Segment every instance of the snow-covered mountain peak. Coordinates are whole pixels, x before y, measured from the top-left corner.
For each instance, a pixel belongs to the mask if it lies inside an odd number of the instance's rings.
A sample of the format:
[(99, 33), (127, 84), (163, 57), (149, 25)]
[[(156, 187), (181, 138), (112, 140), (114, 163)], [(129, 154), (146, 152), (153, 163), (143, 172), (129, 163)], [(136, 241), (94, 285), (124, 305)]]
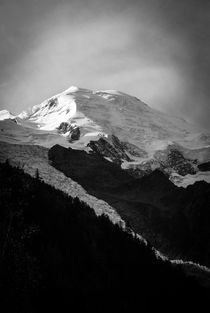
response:
[[(187, 123), (183, 119), (167, 115), (151, 108), (137, 98), (115, 90), (90, 90), (72, 86), (64, 91), (21, 113), (17, 116), (19, 124), (32, 128), (44, 131), (56, 132), (61, 123), (65, 123), (76, 124), (80, 129), (82, 135), (80, 139), (90, 134), (104, 133), (110, 135), (114, 134), (123, 140), (128, 140), (144, 149), (154, 151), (170, 142), (175, 142), (183, 145), (187, 145), (191, 148), (201, 148), (210, 144), (210, 139), (209, 134), (201, 134), (199, 128)], [(1, 111), (0, 116), (2, 120), (12, 115), (7, 111)]]
[(16, 117), (12, 114), (12, 113), (7, 110), (0, 110), (0, 120), (12, 119)]
[[(104, 154), (108, 159), (117, 160), (121, 163), (124, 168), (136, 167), (138, 165), (151, 169), (159, 167), (163, 162), (169, 162), (167, 157), (177, 157), (180, 169), (180, 164), (186, 163), (176, 150), (194, 162), (210, 162), (210, 134), (205, 132), (191, 124), (187, 123), (184, 119), (168, 115), (153, 109), (137, 98), (116, 90), (92, 90), (71, 86), (66, 90), (19, 114), (16, 118), (16, 123), (12, 122), (1, 121), (1, 128), (5, 130), (1, 134), (1, 140), (13, 143), (36, 144), (47, 147), (51, 147), (56, 144), (77, 149), (93, 150)], [(7, 110), (0, 112), (0, 119), (4, 120), (13, 117)], [(190, 173), (194, 173), (194, 165), (192, 164), (186, 167)], [(174, 159), (172, 163), (174, 168), (176, 167)], [(179, 170), (182, 174), (187, 171)], [(97, 141), (97, 145), (92, 143)]]
[(57, 130), (55, 129), (63, 122), (69, 122), (71, 119), (76, 113), (76, 104), (73, 97), (64, 93), (62, 94), (45, 101), (39, 105), (33, 107), (30, 114), (25, 118), (36, 125), (39, 129), (49, 131)]

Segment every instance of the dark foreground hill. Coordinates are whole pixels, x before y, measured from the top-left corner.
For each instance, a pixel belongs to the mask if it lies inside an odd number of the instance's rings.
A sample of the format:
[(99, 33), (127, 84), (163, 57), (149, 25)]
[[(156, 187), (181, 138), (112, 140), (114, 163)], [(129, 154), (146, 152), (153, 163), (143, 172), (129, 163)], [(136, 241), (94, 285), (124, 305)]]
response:
[(73, 199), (40, 181), (38, 173), (36, 179), (30, 177), (21, 170), (11, 167), (7, 164), (0, 164), (0, 171), (0, 300), (1, 311), (13, 313), (44, 312), (94, 312), (142, 312), (145, 305), (149, 308), (153, 305), (161, 306), (162, 310), (177, 306), (189, 305), (195, 302), (201, 306), (205, 301), (209, 293), (209, 289), (201, 287), (192, 277), (186, 277), (180, 265), (173, 265), (167, 261), (158, 260), (155, 256), (150, 245), (146, 245), (124, 231), (118, 226), (111, 223), (105, 216), (97, 217), (91, 209), (77, 199)]
[(107, 202), (116, 209), (123, 219), (125, 219), (134, 230), (145, 237), (158, 249), (165, 254), (172, 258), (179, 258), (196, 262), (210, 267), (210, 184), (203, 182), (198, 182), (193, 185), (186, 188), (180, 188), (174, 185), (161, 171), (157, 170), (153, 172), (149, 175), (138, 179), (132, 176), (115, 164), (108, 161), (99, 155), (94, 153), (87, 153), (84, 151), (74, 150), (56, 145), (49, 150), (48, 156), (52, 166), (77, 182), (86, 189), (88, 193)]

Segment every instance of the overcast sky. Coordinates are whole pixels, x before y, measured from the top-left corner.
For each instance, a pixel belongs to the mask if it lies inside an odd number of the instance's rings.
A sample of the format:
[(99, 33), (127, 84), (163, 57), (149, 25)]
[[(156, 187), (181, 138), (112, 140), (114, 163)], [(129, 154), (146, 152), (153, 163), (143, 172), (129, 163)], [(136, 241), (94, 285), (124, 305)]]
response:
[(210, 42), (210, 1), (198, 0), (68, 0), (0, 0), (0, 109), (6, 108), (16, 114), (25, 109), (67, 88), (71, 85), (93, 89), (116, 89), (138, 97), (153, 107), (162, 110), (184, 117), (210, 129), (210, 60), (209, 56)]

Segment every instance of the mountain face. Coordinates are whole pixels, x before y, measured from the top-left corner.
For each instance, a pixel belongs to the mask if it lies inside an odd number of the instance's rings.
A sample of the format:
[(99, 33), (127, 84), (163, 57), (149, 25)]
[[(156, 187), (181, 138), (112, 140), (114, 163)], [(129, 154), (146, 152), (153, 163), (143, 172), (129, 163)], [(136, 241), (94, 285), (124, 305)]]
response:
[(180, 118), (170, 116), (155, 110), (136, 98), (115, 90), (93, 91), (72, 86), (65, 91), (15, 116), (0, 110), (0, 119), (1, 141), (18, 144), (35, 144), (50, 148), (55, 144), (96, 153), (126, 169), (136, 177), (141, 177), (157, 169), (166, 173), (175, 184), (185, 187), (197, 180), (205, 180), (210, 183), (210, 172), (208, 167), (201, 165), (210, 161), (210, 133), (205, 133), (200, 129)]
[[(16, 116), (0, 111), (0, 162), (4, 162), (8, 159), (11, 164), (22, 168), (33, 177), (39, 169), (39, 175), (44, 182), (64, 192), (73, 198), (77, 197), (93, 209), (97, 215), (106, 214), (111, 221), (136, 232), (142, 240), (146, 239), (157, 249), (172, 259), (176, 258), (197, 262), (203, 265), (210, 266), (209, 215), (208, 209), (210, 205), (209, 193), (210, 171), (209, 167), (210, 157), (210, 134), (204, 133), (196, 127), (179, 118), (170, 116), (153, 109), (136, 98), (123, 93), (111, 90), (101, 91), (94, 91), (73, 87), (69, 89)], [(201, 180), (207, 180), (203, 182), (192, 183)]]

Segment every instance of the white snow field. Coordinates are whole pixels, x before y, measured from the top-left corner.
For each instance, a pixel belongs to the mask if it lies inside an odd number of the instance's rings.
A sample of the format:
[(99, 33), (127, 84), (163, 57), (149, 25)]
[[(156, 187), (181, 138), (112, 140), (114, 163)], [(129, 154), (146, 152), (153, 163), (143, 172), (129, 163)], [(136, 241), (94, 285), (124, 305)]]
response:
[[(178, 145), (183, 148), (183, 153), (192, 159), (198, 159), (200, 163), (210, 161), (210, 133), (188, 122), (181, 118), (175, 117), (153, 109), (135, 97), (126, 94), (115, 90), (90, 90), (71, 86), (70, 88), (15, 116), (5, 110), (0, 111), (0, 141), (16, 144), (21, 144), (38, 145), (49, 148), (56, 144), (58, 144), (76, 149), (84, 149), (88, 151), (87, 145), (90, 140), (98, 140), (101, 136), (106, 137), (113, 134), (123, 141), (127, 141), (146, 151), (148, 158), (139, 157), (133, 159), (136, 164), (140, 164), (151, 159), (156, 151), (162, 150), (166, 149), (169, 145)], [(80, 128), (80, 138), (70, 143), (68, 137), (69, 133), (63, 134), (59, 133), (57, 129), (63, 121)], [(174, 182), (184, 186), (194, 181), (196, 176), (192, 175), (187, 177), (174, 178)], [(209, 172), (198, 177), (209, 181)], [(124, 169), (128, 164), (123, 164)]]
[(0, 121), (3, 120), (7, 119), (11, 119), (15, 117), (13, 114), (12, 114), (7, 110), (1, 110), (0, 113)]

